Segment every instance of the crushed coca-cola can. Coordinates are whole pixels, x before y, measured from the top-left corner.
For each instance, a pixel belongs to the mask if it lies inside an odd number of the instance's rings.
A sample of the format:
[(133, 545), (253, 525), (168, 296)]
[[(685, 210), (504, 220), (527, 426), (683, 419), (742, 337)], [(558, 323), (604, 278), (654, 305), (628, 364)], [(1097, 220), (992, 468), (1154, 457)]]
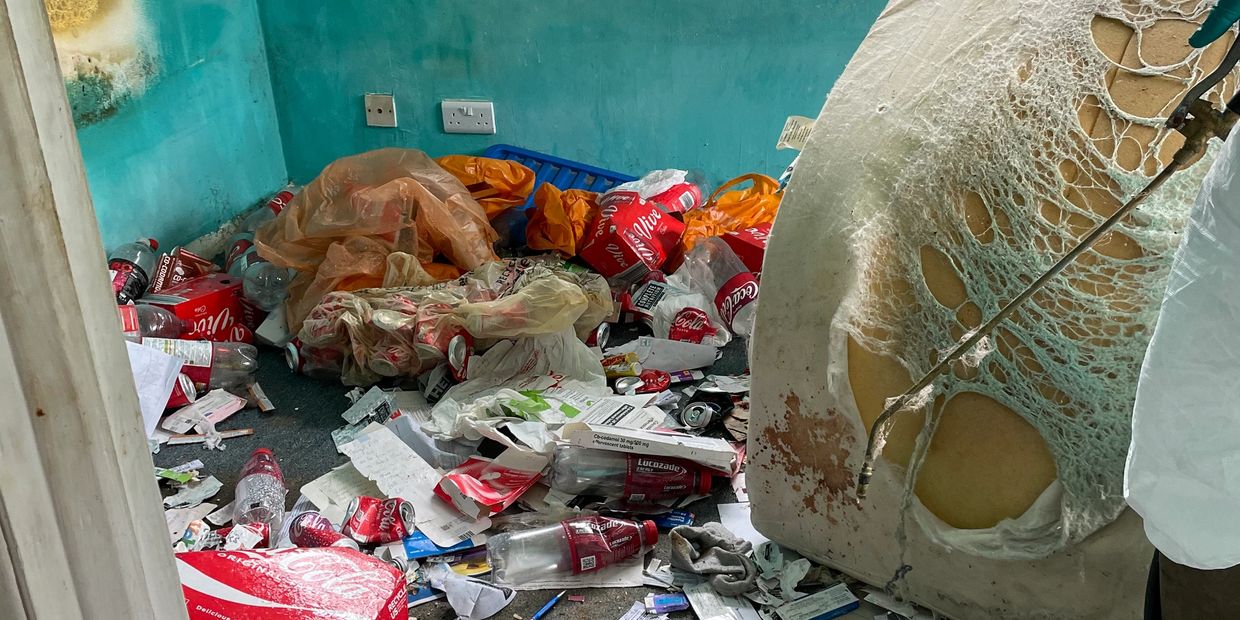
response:
[(655, 369), (646, 369), (639, 375), (642, 385), (634, 389), (638, 393), (658, 393), (668, 389), (671, 383), (671, 378), (670, 374), (664, 371)]
[(661, 193), (650, 197), (649, 201), (661, 206), (669, 213), (685, 213), (702, 205), (702, 191), (695, 183), (683, 182), (672, 186)]
[(707, 428), (721, 413), (721, 408), (716, 404), (709, 402), (694, 402), (689, 404), (681, 411), (679, 416), (682, 424), (690, 429), (699, 430)]
[(400, 498), (394, 498), (383, 500), (366, 496), (359, 496), (352, 501), (346, 511), (341, 530), (343, 534), (364, 545), (385, 544), (402, 540), (414, 531), (414, 509), (412, 503)]
[(473, 338), (466, 332), (462, 332), (453, 336), (449, 341), (447, 347), (447, 360), (453, 379), (458, 382), (466, 381), (469, 361), (473, 354)]
[(610, 339), (611, 325), (608, 323), (602, 323), (590, 333), (586, 340), (585, 344), (592, 347), (605, 348)]
[(337, 531), (329, 519), (314, 511), (307, 511), (299, 515), (290, 522), (289, 532), (290, 542), (299, 547), (346, 547), (354, 549), (359, 549), (357, 542)]

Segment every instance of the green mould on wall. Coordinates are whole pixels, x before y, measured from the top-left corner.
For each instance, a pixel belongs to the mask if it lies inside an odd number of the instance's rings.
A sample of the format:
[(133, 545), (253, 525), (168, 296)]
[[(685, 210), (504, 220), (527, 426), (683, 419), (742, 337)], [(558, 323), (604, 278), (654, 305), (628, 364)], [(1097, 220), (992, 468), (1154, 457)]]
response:
[(60, 65), (75, 123), (79, 127), (97, 122), (112, 115), (126, 103), (144, 92), (157, 73), (156, 64), (149, 50), (148, 22), (144, 17), (136, 0), (44, 0), (52, 28)]

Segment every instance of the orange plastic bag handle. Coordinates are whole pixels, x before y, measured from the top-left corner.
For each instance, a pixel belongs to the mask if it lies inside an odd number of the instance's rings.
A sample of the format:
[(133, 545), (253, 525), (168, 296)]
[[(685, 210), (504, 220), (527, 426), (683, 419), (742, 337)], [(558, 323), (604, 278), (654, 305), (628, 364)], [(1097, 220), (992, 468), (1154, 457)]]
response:
[(721, 194), (735, 186), (743, 183), (747, 181), (751, 181), (753, 185), (752, 189), (759, 195), (772, 195), (778, 192), (778, 181), (766, 175), (755, 173), (750, 173), (733, 178), (716, 189), (707, 200), (706, 205), (710, 205), (715, 203)]

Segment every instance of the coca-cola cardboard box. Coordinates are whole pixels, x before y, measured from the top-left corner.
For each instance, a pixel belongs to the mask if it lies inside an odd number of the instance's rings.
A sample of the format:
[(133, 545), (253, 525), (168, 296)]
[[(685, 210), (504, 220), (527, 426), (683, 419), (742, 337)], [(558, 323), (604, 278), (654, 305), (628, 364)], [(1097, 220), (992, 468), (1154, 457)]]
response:
[(158, 294), (147, 296), (138, 301), (167, 309), (188, 323), (197, 337), (216, 342), (253, 342), (253, 330), (261, 321), (261, 313), (242, 298), (242, 279), (223, 273), (212, 273), (164, 290)]
[(721, 237), (752, 273), (760, 273), (771, 228), (769, 223), (726, 233)]
[(600, 210), (579, 253), (580, 257), (603, 276), (612, 279), (635, 281), (649, 271), (660, 269), (685, 230), (684, 224), (653, 204), (642, 199), (636, 192), (617, 191), (606, 194), (599, 202)]
[(223, 618), (254, 620), (339, 620), (343, 618), (362, 620), (408, 620), (407, 582), (399, 570), (373, 557), (345, 547), (271, 549), (240, 551), (202, 551), (176, 554), (178, 571), (190, 620), (216, 620)]

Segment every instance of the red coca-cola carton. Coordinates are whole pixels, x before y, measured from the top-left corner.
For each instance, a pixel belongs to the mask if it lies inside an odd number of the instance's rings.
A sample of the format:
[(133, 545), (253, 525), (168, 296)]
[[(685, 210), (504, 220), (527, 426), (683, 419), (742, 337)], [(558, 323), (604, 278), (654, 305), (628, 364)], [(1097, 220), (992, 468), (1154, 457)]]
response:
[(769, 223), (726, 233), (721, 237), (751, 272), (756, 273), (760, 272), (772, 224)]
[(253, 330), (263, 319), (253, 306), (244, 302), (242, 295), (242, 279), (221, 273), (212, 273), (163, 290), (161, 293), (144, 297), (139, 301), (167, 309), (189, 324), (193, 332), (205, 339), (216, 342), (253, 342)]
[(155, 294), (218, 270), (216, 266), (209, 260), (192, 253), (178, 246), (171, 252), (158, 257), (156, 265), (147, 293)]
[(187, 552), (176, 554), (177, 565), (190, 620), (216, 620), (223, 618), (254, 620), (338, 620), (345, 617), (363, 620), (408, 620), (407, 584), (402, 572), (382, 561), (352, 549), (340, 547), (294, 548), (279, 549)]
[(599, 201), (600, 211), (591, 225), (591, 231), (579, 252), (580, 257), (606, 278), (636, 281), (649, 272), (660, 268), (674, 249), (686, 226), (655, 204), (644, 200), (634, 191), (615, 191), (607, 194)]

